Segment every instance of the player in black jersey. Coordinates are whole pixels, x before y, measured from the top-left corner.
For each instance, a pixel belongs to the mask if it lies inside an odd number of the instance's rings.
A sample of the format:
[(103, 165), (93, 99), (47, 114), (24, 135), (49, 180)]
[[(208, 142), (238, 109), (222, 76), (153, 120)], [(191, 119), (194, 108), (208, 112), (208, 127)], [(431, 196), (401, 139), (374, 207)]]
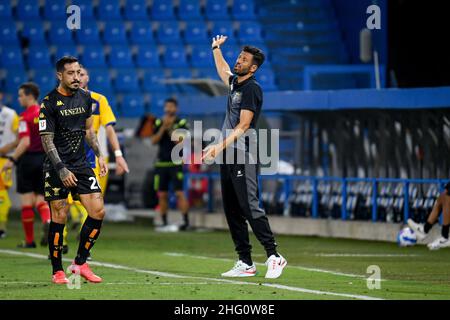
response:
[(65, 56), (56, 62), (56, 70), (60, 84), (43, 99), (39, 120), (39, 129), (46, 156), (44, 164), (45, 198), (50, 204), (52, 216), (49, 233), (49, 248), (53, 270), (52, 282), (59, 284), (68, 283), (62, 264), (61, 254), (63, 239), (63, 232), (69, 209), (67, 198), (70, 192), (74, 197), (79, 198), (89, 215), (80, 232), (80, 242), (76, 258), (68, 269), (73, 273), (79, 274), (90, 282), (99, 282), (103, 280), (93, 273), (86, 262), (87, 257), (99, 235), (105, 213), (103, 199), (100, 187), (95, 175), (87, 160), (84, 146), (85, 140), (99, 158), (100, 175), (104, 176), (108, 170), (100, 150), (96, 135), (92, 128), (92, 109), (94, 102), (88, 92), (80, 88), (80, 76), (81, 68), (77, 59), (73, 57)]

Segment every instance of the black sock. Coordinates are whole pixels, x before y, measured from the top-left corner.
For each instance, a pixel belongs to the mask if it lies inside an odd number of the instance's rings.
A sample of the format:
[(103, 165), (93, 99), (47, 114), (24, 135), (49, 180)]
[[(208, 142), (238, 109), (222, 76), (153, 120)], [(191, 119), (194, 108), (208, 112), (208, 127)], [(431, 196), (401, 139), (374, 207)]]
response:
[(76, 265), (81, 265), (85, 263), (89, 254), (89, 252), (93, 246), (95, 242), (99, 236), (102, 223), (102, 220), (97, 220), (92, 218), (88, 216), (80, 232), (80, 241), (78, 251), (75, 260)]
[(278, 253), (277, 253), (275, 249), (271, 250), (268, 250), (266, 253), (268, 258), (273, 255), (277, 257), (280, 257)]
[(434, 225), (427, 222), (425, 222), (424, 227), (424, 232), (427, 233), (430, 231), (433, 226)]
[(442, 225), (441, 233), (442, 237), (446, 238), (447, 240), (449, 237), (449, 233), (450, 225)]
[(61, 224), (51, 221), (49, 227), (48, 238), (49, 254), (50, 254), (53, 271), (53, 275), (58, 271), (64, 271), (62, 264), (62, 254), (61, 254), (63, 242), (63, 235), (65, 224)]
[(189, 225), (189, 221), (188, 212), (187, 212), (183, 214), (182, 213), (184, 223), (185, 225)]
[(168, 223), (167, 218), (167, 212), (166, 214), (162, 214), (161, 216), (163, 224), (165, 227)]

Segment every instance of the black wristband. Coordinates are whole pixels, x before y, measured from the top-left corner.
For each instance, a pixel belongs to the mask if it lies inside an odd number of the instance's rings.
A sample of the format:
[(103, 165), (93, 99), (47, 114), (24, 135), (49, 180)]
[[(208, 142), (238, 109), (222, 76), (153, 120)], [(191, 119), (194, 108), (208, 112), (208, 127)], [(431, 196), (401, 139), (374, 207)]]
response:
[(63, 162), (60, 162), (56, 164), (55, 167), (55, 168), (58, 173), (61, 169), (65, 168), (65, 166)]
[(219, 49), (221, 48), (217, 45), (213, 47), (212, 46), (212, 51), (216, 50), (214, 49)]
[(9, 156), (5, 157), (15, 164), (17, 164), (17, 160), (15, 159), (11, 156)]

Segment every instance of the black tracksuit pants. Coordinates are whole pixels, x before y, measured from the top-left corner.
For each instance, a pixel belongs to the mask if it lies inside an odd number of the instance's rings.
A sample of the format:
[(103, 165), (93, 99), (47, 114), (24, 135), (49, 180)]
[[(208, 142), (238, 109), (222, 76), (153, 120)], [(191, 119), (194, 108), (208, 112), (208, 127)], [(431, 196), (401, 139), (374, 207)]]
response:
[(273, 254), (276, 254), (276, 243), (267, 218), (263, 209), (259, 207), (258, 174), (258, 165), (254, 164), (220, 164), (222, 198), (225, 214), (234, 244), (240, 260), (251, 262), (251, 244), (250, 246), (248, 227), (246, 221), (248, 221), (255, 235), (266, 251), (268, 257)]

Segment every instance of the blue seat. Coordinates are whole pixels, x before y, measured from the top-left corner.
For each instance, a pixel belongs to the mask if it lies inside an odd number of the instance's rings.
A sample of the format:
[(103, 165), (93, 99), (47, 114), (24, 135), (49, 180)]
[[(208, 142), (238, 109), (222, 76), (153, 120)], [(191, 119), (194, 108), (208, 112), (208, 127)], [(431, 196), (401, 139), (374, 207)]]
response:
[(125, 117), (140, 117), (144, 115), (145, 111), (144, 100), (142, 95), (126, 94), (123, 97), (121, 105), (121, 115)]
[(124, 16), (126, 20), (138, 21), (141, 20), (148, 20), (148, 17), (146, 0), (127, 0), (126, 3), (124, 10)]
[(82, 19), (83, 19), (82, 23), (86, 21), (92, 20), (94, 17), (94, 11), (93, 7), (92, 2), (91, 0), (77, 0), (76, 3), (76, 5), (80, 7), (81, 15)]
[(200, 68), (197, 70), (198, 76), (197, 74), (197, 78), (203, 78), (214, 79), (218, 79), (218, 75), (216, 69), (212, 67), (209, 67), (205, 68)]
[(19, 20), (26, 21), (32, 19), (38, 19), (40, 18), (39, 13), (39, 2), (34, 0), (19, 0), (16, 7), (17, 16)]
[(159, 68), (161, 65), (158, 49), (156, 46), (148, 45), (142, 45), (138, 47), (138, 49), (136, 59), (136, 61), (137, 67), (142, 68)]
[(222, 53), (225, 59), (230, 66), (231, 70), (232, 69), (241, 51), (241, 48), (236, 45), (226, 46), (225, 44), (222, 49)]
[(166, 92), (167, 88), (167, 85), (162, 82), (165, 78), (164, 74), (164, 70), (159, 68), (155, 68), (151, 69), (144, 69), (142, 88), (144, 92)]
[(186, 23), (186, 26), (184, 30), (184, 39), (187, 44), (204, 44), (208, 43), (208, 32), (206, 24), (204, 21), (191, 21)]
[(17, 46), (3, 46), (1, 47), (0, 65), (4, 68), (6, 68), (11, 69), (11, 68), (23, 70), (24, 68), (22, 53), (22, 50)]
[(180, 33), (179, 26), (178, 22), (172, 21), (174, 22), (164, 22), (159, 25), (157, 32), (157, 36), (159, 43), (164, 44), (180, 43)]
[(162, 116), (164, 113), (164, 104), (166, 99), (169, 98), (169, 95), (165, 93), (155, 93), (151, 95), (150, 112), (154, 115), (158, 117)]
[(227, 19), (228, 17), (228, 11), (227, 2), (222, 0), (207, 0), (205, 11), (205, 14), (208, 20), (223, 19)]
[(82, 64), (86, 66), (88, 68), (102, 68), (107, 66), (106, 63), (105, 55), (103, 47), (100, 45), (90, 45), (84, 47), (83, 54), (81, 60)]
[(190, 60), (193, 67), (201, 68), (204, 67), (209, 67), (214, 64), (213, 58), (212, 56), (211, 47), (207, 45), (202, 45), (204, 46), (194, 46), (192, 47), (191, 58)]
[(51, 21), (60, 20), (64, 20), (64, 22), (67, 18), (65, 1), (57, 0), (47, 0), (45, 1), (44, 10), (44, 18)]
[(5, 87), (4, 87), (6, 92), (11, 92), (15, 94), (16, 94), (19, 86), (23, 83), (28, 81), (28, 77), (24, 70), (20, 69), (21, 70), (8, 70), (6, 74), (5, 81)]
[(62, 57), (67, 55), (70, 56), (78, 57), (78, 52), (77, 47), (73, 44), (66, 45), (68, 44), (64, 45), (58, 45), (56, 48), (56, 53), (55, 51), (53, 62), (55, 62)]
[(202, 19), (200, 4), (200, 0), (180, 0), (178, 8), (178, 15), (180, 19), (181, 20), (185, 21), (190, 20), (197, 20)]
[(56, 87), (58, 82), (56, 76), (55, 72), (53, 70), (45, 68), (46, 69), (37, 68), (39, 69), (34, 69), (32, 73), (33, 73), (32, 81), (36, 83), (39, 87), (41, 94), (41, 98), (45, 97), (45, 95), (51, 91)]
[(175, 69), (171, 69), (170, 78), (177, 79), (192, 79), (193, 77), (191, 69), (187, 68), (179, 68)]
[(47, 46), (41, 46), (35, 45), (37, 46), (32, 46), (29, 48), (29, 52), (27, 57), (28, 67), (33, 69), (40, 68), (51, 68), (51, 60), (49, 50)]
[(114, 80), (114, 86), (116, 91), (122, 93), (136, 93), (140, 92), (139, 87), (138, 79), (136, 71), (133, 69), (123, 69), (121, 70), (117, 70), (116, 78)]
[(242, 1), (243, 0), (239, 1), (235, 1), (233, 2), (232, 11), (232, 15), (236, 21), (237, 20), (241, 21), (248, 20), (255, 20), (256, 18), (255, 13), (255, 9), (254, 4), (252, 0), (248, 0)]
[(116, 20), (120, 20), (122, 19), (120, 9), (120, 1), (118, 0), (100, 0), (97, 8), (98, 18), (101, 20), (107, 21)]
[(104, 94), (107, 92), (112, 92), (112, 83), (109, 71), (109, 69), (105, 68), (90, 68), (88, 65), (89, 71), (89, 88), (94, 91)]
[[(192, 70), (188, 68), (177, 68), (175, 69), (171, 69), (170, 76), (170, 78), (175, 79), (179, 79), (188, 80), (193, 79), (193, 77)], [(192, 86), (188, 84), (170, 84), (167, 89), (171, 92), (175, 92), (184, 94), (189, 93), (193, 93), (197, 92), (197, 89)]]
[(108, 61), (110, 66), (114, 68), (134, 68), (134, 65), (132, 57), (132, 53), (129, 47), (124, 45), (125, 46), (114, 46), (109, 54), (109, 58)]
[(107, 22), (105, 23), (105, 27), (103, 31), (103, 41), (105, 44), (114, 45), (122, 45), (127, 44), (127, 37), (125, 27), (122, 21), (114, 21), (112, 22)]
[(75, 30), (75, 36), (78, 44), (99, 44), (100, 42), (99, 30), (96, 22), (94, 21), (83, 21), (82, 26), (82, 28), (78, 30)]
[(153, 34), (152, 25), (147, 21), (140, 21), (136, 22), (133, 22), (131, 29), (130, 36), (130, 40), (132, 44), (147, 44), (154, 43), (154, 38)]
[(152, 6), (151, 12), (151, 16), (153, 20), (176, 20), (174, 13), (174, 9), (172, 1), (162, 0), (154, 0)]
[(264, 65), (261, 70), (258, 70), (255, 75), (257, 80), (260, 84), (263, 89), (263, 90), (272, 91), (277, 90), (277, 87), (275, 83), (275, 76), (272, 70), (267, 68), (264, 68)]
[(167, 46), (165, 52), (163, 56), (163, 63), (165, 67), (169, 68), (188, 67), (187, 59), (185, 50), (183, 46), (175, 45), (173, 46)]
[(239, 38), (242, 44), (244, 42), (249, 42), (253, 43), (257, 42), (261, 42), (263, 41), (262, 37), (261, 26), (256, 22), (241, 22), (240, 25), (238, 33)]
[(1, 20), (8, 19), (12, 16), (12, 10), (11, 6), (10, 1), (4, 1), (0, 3), (0, 18)]
[(73, 39), (72, 32), (71, 30), (67, 28), (66, 23), (65, 21), (59, 21), (55, 22), (52, 22), (49, 31), (49, 42), (54, 45), (68, 44), (72, 44), (73, 43)]
[(211, 37), (215, 37), (217, 35), (224, 35), (228, 37), (227, 40), (227, 45), (234, 44), (236, 43), (235, 32), (234, 33), (233, 22), (231, 21), (215, 21), (214, 23), (213, 21), (213, 26), (211, 32)]
[(22, 38), (24, 38), (28, 40), (30, 44), (35, 45), (42, 45), (46, 44), (45, 33), (44, 26), (41, 21), (31, 21), (29, 20), (24, 22), (22, 32), (21, 31)]
[(19, 41), (17, 35), (17, 30), (16, 26), (14, 22), (4, 21), (0, 21), (0, 42), (2, 45), (19, 45)]

